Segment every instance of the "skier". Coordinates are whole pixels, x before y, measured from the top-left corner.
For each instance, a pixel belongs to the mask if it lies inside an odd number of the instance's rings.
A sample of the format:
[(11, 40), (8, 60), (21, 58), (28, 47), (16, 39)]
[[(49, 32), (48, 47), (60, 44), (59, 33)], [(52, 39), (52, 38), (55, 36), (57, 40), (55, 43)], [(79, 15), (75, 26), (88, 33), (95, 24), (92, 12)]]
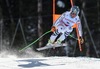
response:
[[(79, 16), (78, 15), (80, 11), (78, 6), (74, 6), (72, 7), (71, 7), (70, 11), (67, 11), (62, 14), (56, 21), (57, 22), (53, 23), (53, 25), (51, 29), (51, 31), (54, 33), (50, 36), (50, 40), (49, 38), (47, 45), (54, 44), (54, 43), (61, 44), (61, 42), (65, 40), (65, 37), (66, 39), (68, 35), (69, 36), (71, 32), (72, 32), (74, 27), (76, 26), (74, 25), (78, 25), (78, 30), (80, 38), (80, 41), (82, 45), (84, 41), (82, 35), (82, 28)], [(55, 41), (55, 40), (60, 33), (60, 37)]]

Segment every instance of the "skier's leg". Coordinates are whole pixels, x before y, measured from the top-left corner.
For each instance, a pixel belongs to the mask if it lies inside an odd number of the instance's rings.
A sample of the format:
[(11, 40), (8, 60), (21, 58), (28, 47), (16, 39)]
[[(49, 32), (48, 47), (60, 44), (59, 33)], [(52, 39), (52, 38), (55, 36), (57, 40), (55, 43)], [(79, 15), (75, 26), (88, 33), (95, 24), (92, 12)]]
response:
[(58, 44), (62, 44), (60, 43), (66, 39), (64, 38), (68, 38), (66, 37), (72, 32), (67, 32), (67, 30), (64, 34), (63, 32), (62, 35), (58, 38), (56, 42)]
[(65, 40), (65, 35), (64, 34), (60, 34), (62, 35), (57, 39), (56, 43), (58, 44), (62, 44), (60, 43)]
[(57, 30), (50, 36), (50, 40), (49, 38), (47, 45), (52, 44), (53, 44), (55, 40), (59, 34), (58, 30)]
[(57, 43), (60, 43), (65, 40), (65, 38), (74, 30), (68, 26), (69, 27), (61, 26), (59, 28), (59, 32), (61, 32), (63, 34), (58, 38)]

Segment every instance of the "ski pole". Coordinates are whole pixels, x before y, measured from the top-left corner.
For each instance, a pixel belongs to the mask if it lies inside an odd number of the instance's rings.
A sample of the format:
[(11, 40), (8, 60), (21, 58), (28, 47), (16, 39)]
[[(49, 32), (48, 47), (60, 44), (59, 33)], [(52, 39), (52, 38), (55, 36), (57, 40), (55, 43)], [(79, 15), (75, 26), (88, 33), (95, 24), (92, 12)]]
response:
[(44, 36), (49, 33), (52, 32), (50, 31), (52, 30), (48, 31), (42, 35), (37, 39), (28, 45), (18, 51), (20, 52), (26, 49), (31, 46), (39, 40)]
[(78, 28), (78, 25), (76, 25), (76, 30), (78, 41), (80, 51), (82, 51), (82, 46), (80, 40)]

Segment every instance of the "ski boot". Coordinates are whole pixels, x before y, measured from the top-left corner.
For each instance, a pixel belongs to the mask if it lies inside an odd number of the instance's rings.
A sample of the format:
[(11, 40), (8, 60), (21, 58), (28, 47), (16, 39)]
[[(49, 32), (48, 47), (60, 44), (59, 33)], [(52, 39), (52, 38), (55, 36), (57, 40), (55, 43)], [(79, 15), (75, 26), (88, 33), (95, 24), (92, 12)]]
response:
[(48, 46), (53, 44), (53, 42), (49, 39), (47, 44), (45, 45)]
[(61, 40), (58, 40), (53, 44), (57, 45), (61, 45)]

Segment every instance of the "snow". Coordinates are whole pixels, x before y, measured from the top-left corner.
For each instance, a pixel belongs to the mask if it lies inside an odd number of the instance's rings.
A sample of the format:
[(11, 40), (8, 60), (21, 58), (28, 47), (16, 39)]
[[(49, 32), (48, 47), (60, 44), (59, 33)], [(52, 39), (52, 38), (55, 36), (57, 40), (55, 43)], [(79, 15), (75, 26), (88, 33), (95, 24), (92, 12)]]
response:
[(100, 64), (99, 66), (100, 62), (100, 59), (99, 58), (95, 58), (83, 57), (65, 57), (67, 56), (63, 57), (56, 57), (58, 56), (52, 57), (47, 57), (33, 58), (16, 58), (13, 56), (12, 56), (8, 58), (0, 58), (0, 69), (100, 69)]

